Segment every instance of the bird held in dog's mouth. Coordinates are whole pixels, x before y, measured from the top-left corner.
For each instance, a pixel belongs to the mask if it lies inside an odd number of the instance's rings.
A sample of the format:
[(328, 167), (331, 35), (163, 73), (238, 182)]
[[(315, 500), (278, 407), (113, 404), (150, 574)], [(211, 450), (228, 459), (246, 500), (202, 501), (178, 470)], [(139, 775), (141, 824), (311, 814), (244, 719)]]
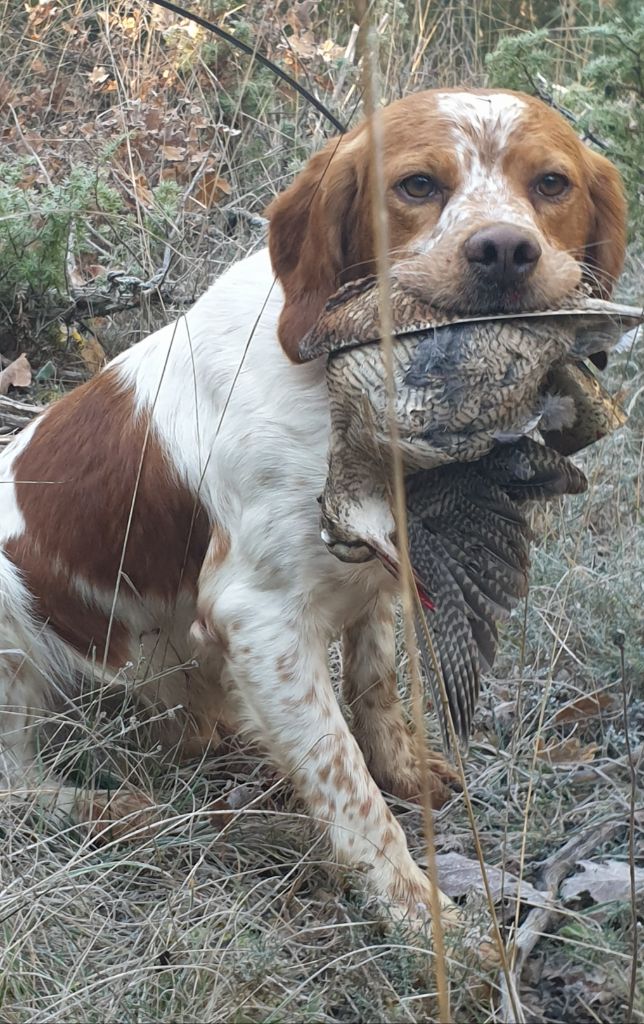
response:
[[(531, 535), (524, 503), (585, 490), (585, 476), (565, 457), (621, 426), (625, 417), (583, 360), (593, 357), (599, 364), (625, 331), (643, 322), (640, 310), (575, 294), (559, 309), (485, 318), (448, 318), (399, 284), (391, 290), (397, 438), (407, 475), (406, 492), (409, 555), (424, 617), (416, 622), (419, 645), (447, 749), (453, 746), (435, 668), (442, 674), (450, 717), (457, 739), (466, 744), (478, 696), (480, 670), (490, 668), (497, 648), (497, 625), (527, 591)], [(395, 576), (401, 569), (390, 495), (391, 444), (377, 282), (372, 278), (346, 286), (330, 299), (320, 319), (299, 346), (303, 360), (326, 355), (331, 424), (328, 477), (321, 500), (322, 539), (337, 558), (358, 563), (376, 557)], [(548, 445), (531, 439), (537, 430)]]

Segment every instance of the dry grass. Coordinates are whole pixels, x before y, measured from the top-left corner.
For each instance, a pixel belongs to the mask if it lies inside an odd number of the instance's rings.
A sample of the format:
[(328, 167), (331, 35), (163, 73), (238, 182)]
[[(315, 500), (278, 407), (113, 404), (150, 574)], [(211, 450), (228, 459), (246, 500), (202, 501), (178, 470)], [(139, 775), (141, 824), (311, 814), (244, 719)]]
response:
[[(163, 812), (155, 832), (103, 843), (38, 808), (0, 802), (0, 1020), (9, 1024), (40, 1022), (256, 1021), (260, 1022), (436, 1021), (431, 945), (397, 931), (384, 936), (348, 878), (328, 860), (328, 846), (294, 800), (287, 782), (274, 777), (253, 751), (237, 748), (180, 769), (140, 751), (135, 710), (124, 706), (107, 719), (87, 696), (81, 723), (60, 732), (56, 757), (70, 780), (107, 783), (125, 775), (151, 793)], [(124, 202), (116, 226), (125, 243), (117, 258), (143, 277), (155, 273), (169, 240), (175, 254), (161, 295), (135, 309), (91, 324), (109, 352), (123, 347), (182, 308), (230, 261), (261, 243), (262, 229), (249, 221), (324, 137), (324, 128), (306, 107), (271, 85), (240, 97), (248, 69), (241, 59), (212, 55), (211, 41), (184, 29), (141, 31), (135, 4), (94, 5), (74, 0), (56, 9), (41, 3), (42, 25), (15, 18), (12, 0), (0, 4), (0, 30), (10, 30), (3, 71), (20, 130), (8, 132), (7, 160), (34, 150), (49, 176), (63, 178), (73, 161), (105, 165)], [(640, 767), (644, 718), (643, 558), (640, 483), (644, 436), (642, 355), (624, 353), (614, 361), (609, 378), (632, 411), (630, 426), (580, 458), (592, 483), (588, 495), (548, 508), (537, 525), (545, 540), (535, 550), (531, 595), (506, 629), (494, 673), (485, 687), (466, 771), (486, 861), (528, 881), (538, 880), (539, 864), (575, 834), (617, 820), (610, 846), (593, 854), (628, 860), (628, 817), (632, 786), (624, 730)], [(634, 924), (629, 906), (580, 900), (563, 908), (527, 965), (520, 996), (536, 1021), (626, 1021)], [(410, 13), (412, 36), (432, 41), (402, 53), (396, 39), (405, 5), (390, 5), (383, 27), (387, 95), (423, 85), (483, 80), (476, 39), (491, 31), (490, 8), (444, 7), (442, 19), (419, 5)], [(496, 977), (479, 969), (462, 945), (448, 949), (454, 1020), (498, 1020)], [(357, 71), (316, 58), (301, 68), (348, 122), (359, 104)], [(474, 856), (474, 842), (461, 796), (435, 816), (437, 847)], [(174, 176), (182, 198), (172, 225), (147, 197), (167, 173)], [(425, 847), (419, 808), (393, 803), (418, 856)], [(302, 32), (285, 45), (278, 23), (263, 18), (264, 48), (284, 59), (302, 39)], [(193, 201), (205, 173), (222, 177), (231, 190), (216, 201)], [(60, 387), (79, 370), (70, 344), (53, 352)], [(635, 300), (643, 264), (634, 253), (622, 286), (624, 295)], [(350, 27), (339, 6), (328, 16), (329, 36), (345, 44)], [(98, 224), (93, 259), (112, 270), (116, 262)], [(475, 892), (466, 900), (469, 920), (485, 922), (483, 898)], [(518, 911), (510, 898), (498, 907), (507, 935)], [(232, 816), (203, 810), (223, 795), (235, 810)], [(641, 856), (644, 812), (640, 790), (634, 819)], [(644, 1021), (644, 987), (639, 979), (632, 1019)], [(186, 147), (186, 158), (176, 162), (164, 156), (163, 146)], [(87, 85), (96, 67), (108, 70), (107, 84)], [(571, 760), (537, 756), (555, 743)], [(625, 671), (622, 679), (618, 630), (624, 637)], [(256, 29), (261, 22), (262, 4), (248, 14)], [(626, 723), (621, 706), (624, 684), (630, 697)]]

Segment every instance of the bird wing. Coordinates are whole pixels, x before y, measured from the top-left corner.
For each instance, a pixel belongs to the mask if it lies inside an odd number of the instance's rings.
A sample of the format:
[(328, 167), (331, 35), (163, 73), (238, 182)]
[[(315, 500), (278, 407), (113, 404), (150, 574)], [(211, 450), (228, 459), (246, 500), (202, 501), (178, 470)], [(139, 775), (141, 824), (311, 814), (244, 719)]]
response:
[[(413, 475), (407, 482), (408, 534), (410, 560), (418, 581), (436, 608), (418, 612), (416, 626), (420, 655), (437, 712), (446, 752), (454, 748), (448, 714), (459, 746), (466, 747), (479, 694), (481, 669), (488, 670), (494, 662), (498, 640), (497, 626), (527, 593), (532, 535), (523, 505), (524, 500), (544, 500), (565, 493), (577, 493), (585, 487), (585, 476), (565, 458), (526, 437), (513, 445), (497, 445), (488, 455), (474, 463), (454, 464)], [(444, 691), (436, 671), (437, 667), (442, 675)]]

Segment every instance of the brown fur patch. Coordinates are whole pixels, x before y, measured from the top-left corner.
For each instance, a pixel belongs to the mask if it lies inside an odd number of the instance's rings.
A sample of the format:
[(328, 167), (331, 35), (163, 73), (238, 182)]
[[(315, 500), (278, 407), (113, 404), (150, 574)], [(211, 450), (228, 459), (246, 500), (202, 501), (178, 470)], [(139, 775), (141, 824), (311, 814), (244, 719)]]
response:
[(231, 537), (225, 529), (215, 522), (211, 530), (210, 539), (202, 570), (206, 573), (213, 573), (223, 563), (230, 551), (231, 543)]
[[(197, 576), (208, 544), (208, 526), (203, 508), (174, 476), (167, 458), (153, 434), (146, 435), (146, 417), (135, 417), (132, 393), (120, 383), (115, 371), (108, 370), (62, 399), (41, 420), (29, 444), (14, 461), (17, 501), (26, 525), (26, 531), (6, 544), (6, 553), (21, 570), (35, 601), (37, 614), (83, 655), (94, 646), (102, 658), (109, 622), (103, 606), (89, 604), (74, 588), (74, 581), (99, 588), (103, 597), (113, 593), (125, 544), (120, 593), (134, 599), (136, 594), (162, 602), (171, 608), (181, 590), (196, 593)], [(120, 665), (128, 658), (128, 635), (125, 623), (114, 622), (110, 644), (109, 663)], [(136, 498), (128, 533), (128, 524), (134, 494)]]

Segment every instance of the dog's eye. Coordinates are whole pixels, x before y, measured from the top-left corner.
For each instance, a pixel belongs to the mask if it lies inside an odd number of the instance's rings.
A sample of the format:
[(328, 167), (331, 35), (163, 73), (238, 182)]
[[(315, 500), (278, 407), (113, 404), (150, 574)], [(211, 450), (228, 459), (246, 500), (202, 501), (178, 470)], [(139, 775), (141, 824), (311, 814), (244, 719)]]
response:
[(559, 196), (569, 187), (570, 181), (565, 175), (553, 172), (543, 175), (536, 184), (536, 190), (540, 195), (550, 198)]
[(398, 183), (397, 187), (406, 196), (412, 199), (418, 200), (436, 198), (440, 193), (440, 188), (436, 181), (430, 176), (422, 174), (417, 174), (407, 177)]

